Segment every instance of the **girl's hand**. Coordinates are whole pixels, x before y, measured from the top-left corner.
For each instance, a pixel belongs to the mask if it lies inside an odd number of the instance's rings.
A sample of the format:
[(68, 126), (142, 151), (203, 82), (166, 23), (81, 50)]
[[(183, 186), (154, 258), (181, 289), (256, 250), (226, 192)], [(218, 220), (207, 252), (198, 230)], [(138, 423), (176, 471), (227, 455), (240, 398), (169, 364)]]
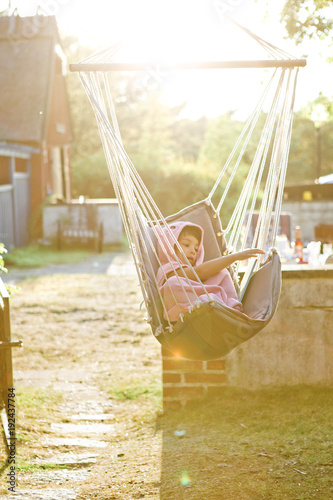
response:
[(259, 255), (263, 255), (266, 253), (262, 250), (257, 248), (249, 248), (251, 249), (246, 249), (235, 254), (234, 254), (237, 258), (237, 260), (246, 260), (253, 257), (257, 257)]

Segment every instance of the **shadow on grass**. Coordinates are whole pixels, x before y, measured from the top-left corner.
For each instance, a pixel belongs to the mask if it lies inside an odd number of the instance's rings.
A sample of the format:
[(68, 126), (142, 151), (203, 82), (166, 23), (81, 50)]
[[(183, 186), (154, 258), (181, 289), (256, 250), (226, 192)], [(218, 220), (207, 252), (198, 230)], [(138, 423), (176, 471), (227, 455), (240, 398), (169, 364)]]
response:
[(163, 418), (163, 437), (161, 487), (161, 499), (227, 500), (300, 498), (305, 499), (319, 498), (324, 499), (332, 498), (333, 483), (332, 474), (332, 444), (330, 438), (332, 434), (332, 389), (320, 387), (295, 387), (250, 392), (226, 387), (218, 398), (202, 401), (200, 405), (192, 405), (182, 410), (166, 412)]

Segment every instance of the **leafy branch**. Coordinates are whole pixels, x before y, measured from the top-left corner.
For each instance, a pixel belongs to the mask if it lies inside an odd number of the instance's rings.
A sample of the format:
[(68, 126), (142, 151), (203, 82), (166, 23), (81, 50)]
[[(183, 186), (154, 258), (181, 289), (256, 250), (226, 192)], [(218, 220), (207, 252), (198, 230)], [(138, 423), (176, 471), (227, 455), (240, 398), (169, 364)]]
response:
[(0, 243), (0, 275), (3, 272), (7, 273), (8, 271), (6, 267), (4, 265), (5, 263), (3, 258), (3, 254), (6, 253), (7, 253), (7, 251), (3, 243)]

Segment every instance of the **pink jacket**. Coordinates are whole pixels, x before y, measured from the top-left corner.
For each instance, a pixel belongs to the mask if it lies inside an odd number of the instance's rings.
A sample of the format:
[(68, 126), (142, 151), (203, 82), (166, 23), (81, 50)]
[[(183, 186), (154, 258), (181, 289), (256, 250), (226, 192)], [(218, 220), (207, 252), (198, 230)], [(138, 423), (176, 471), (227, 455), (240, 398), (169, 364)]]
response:
[[(180, 276), (180, 275), (168, 277), (169, 273), (180, 268), (190, 267), (190, 264), (183, 264), (177, 257), (174, 250), (175, 243), (184, 227), (189, 226), (194, 226), (200, 229), (201, 235), (201, 239), (198, 250), (196, 265), (200, 265), (204, 260), (203, 235), (203, 229), (199, 226), (190, 222), (181, 221), (171, 223), (169, 226), (172, 232), (173, 236), (165, 229), (159, 230), (158, 253), (161, 265), (157, 273), (157, 280), (162, 296), (167, 314), (163, 313), (166, 320), (169, 316), (170, 321), (177, 321), (181, 313), (185, 313), (198, 302), (216, 301), (225, 306), (242, 311), (242, 305), (238, 298), (229, 273), (225, 268), (202, 283)], [(170, 243), (171, 249), (167, 243)]]

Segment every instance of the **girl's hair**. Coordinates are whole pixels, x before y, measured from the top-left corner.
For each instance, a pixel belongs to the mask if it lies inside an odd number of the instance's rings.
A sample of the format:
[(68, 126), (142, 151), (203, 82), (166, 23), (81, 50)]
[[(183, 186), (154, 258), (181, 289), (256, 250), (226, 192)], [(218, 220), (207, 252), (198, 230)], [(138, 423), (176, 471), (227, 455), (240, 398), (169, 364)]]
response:
[(198, 241), (200, 245), (202, 234), (199, 228), (194, 226), (185, 226), (182, 230), (180, 234), (178, 239), (182, 236), (190, 235), (195, 237)]

